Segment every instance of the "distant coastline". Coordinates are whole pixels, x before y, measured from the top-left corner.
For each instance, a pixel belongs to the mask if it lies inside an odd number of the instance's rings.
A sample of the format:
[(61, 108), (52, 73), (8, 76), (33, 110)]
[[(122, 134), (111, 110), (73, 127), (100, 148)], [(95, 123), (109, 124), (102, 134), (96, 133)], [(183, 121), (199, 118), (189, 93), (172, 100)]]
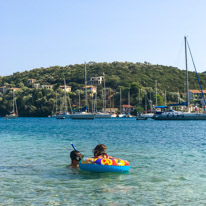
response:
[[(99, 63), (93, 62), (87, 65), (88, 74), (87, 79), (88, 85), (96, 87), (97, 93), (97, 104), (98, 110), (102, 109), (102, 98), (103, 82), (96, 83), (92, 82), (91, 77), (100, 77), (105, 73), (106, 87), (106, 100), (107, 107), (119, 108), (120, 106), (119, 92), (121, 86), (122, 94), (122, 104), (128, 104), (128, 92), (130, 92), (131, 105), (135, 107), (134, 114), (139, 108), (143, 111), (145, 110), (146, 99), (150, 99), (154, 103), (156, 98), (155, 89), (155, 80), (157, 84), (158, 105), (164, 104), (166, 91), (167, 103), (171, 102), (172, 103), (177, 101), (177, 94), (179, 93), (181, 99), (184, 99), (185, 91), (185, 71), (172, 67), (160, 65), (153, 65), (147, 62), (141, 63), (120, 62), (104, 63)], [(79, 97), (82, 105), (83, 105), (84, 94), (83, 90), (84, 84), (84, 64), (77, 64), (63, 67), (58, 66), (54, 66), (47, 68), (41, 68), (23, 72), (17, 72), (9, 76), (0, 77), (0, 116), (4, 116), (12, 109), (12, 92), (14, 89), (19, 112), (19, 116), (26, 117), (46, 117), (53, 114), (55, 110), (56, 96), (58, 99), (58, 103), (60, 106), (63, 96), (63, 90), (61, 87), (64, 83), (64, 77), (69, 88), (68, 93), (72, 103), (73, 108), (77, 108), (79, 104)], [(194, 72), (189, 72), (190, 89), (200, 89)], [(202, 87), (206, 88), (206, 73), (200, 73), (199, 76), (202, 83)], [(93, 95), (90, 87), (89, 104), (91, 109)]]

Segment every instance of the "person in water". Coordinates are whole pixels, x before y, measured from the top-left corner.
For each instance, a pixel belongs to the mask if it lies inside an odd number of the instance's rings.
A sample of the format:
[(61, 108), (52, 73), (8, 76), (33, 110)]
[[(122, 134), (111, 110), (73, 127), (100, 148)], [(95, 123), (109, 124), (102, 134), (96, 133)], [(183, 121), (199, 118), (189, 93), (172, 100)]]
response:
[(78, 151), (77, 150), (73, 150), (70, 154), (71, 161), (71, 165), (69, 166), (75, 167), (79, 167), (79, 163), (81, 159), (83, 159), (84, 156)]
[(112, 159), (115, 157), (108, 156), (106, 152), (107, 147), (105, 146), (107, 145), (102, 144), (98, 144), (93, 150), (94, 158), (103, 158), (108, 159)]

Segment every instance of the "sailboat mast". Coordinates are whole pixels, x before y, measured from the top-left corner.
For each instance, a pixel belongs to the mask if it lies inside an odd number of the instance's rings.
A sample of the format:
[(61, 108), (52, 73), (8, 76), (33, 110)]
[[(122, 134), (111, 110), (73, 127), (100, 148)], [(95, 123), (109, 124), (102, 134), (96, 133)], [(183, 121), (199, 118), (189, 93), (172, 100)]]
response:
[(120, 88), (120, 113), (122, 113), (122, 106), (121, 103), (122, 105), (121, 100), (121, 86)]
[(93, 91), (91, 91), (91, 108), (93, 114), (94, 112), (94, 106), (93, 95)]
[(104, 89), (103, 90), (103, 104), (104, 114), (106, 111), (106, 95), (105, 82), (105, 74), (103, 73)]
[(66, 90), (66, 82), (64, 77), (64, 100), (65, 108), (64, 106), (65, 111), (63, 112), (67, 113), (68, 112), (67, 103)]
[(18, 117), (18, 110), (16, 100), (15, 98), (15, 104), (16, 114)]
[(166, 89), (165, 91), (165, 107), (167, 103), (167, 98)]
[(179, 89), (178, 92), (178, 105), (180, 102), (180, 98)]
[(129, 116), (130, 114), (130, 90), (129, 88), (128, 94), (128, 98), (129, 110)]
[(87, 78), (86, 65), (86, 61), (85, 64), (85, 99), (86, 113), (88, 111), (87, 106), (87, 101), (88, 103), (87, 96)]
[(95, 94), (95, 105), (94, 112), (97, 113), (97, 91)]
[(110, 113), (111, 111), (111, 87), (109, 91), (110, 91)]
[(157, 80), (155, 80), (155, 87), (156, 99), (156, 107), (157, 105)]
[(150, 92), (150, 112), (152, 112), (152, 101), (151, 94), (151, 90)]
[(57, 113), (57, 92), (56, 94), (56, 115)]
[(185, 59), (186, 73), (186, 95), (187, 109), (189, 106), (189, 84), (188, 81), (189, 83), (188, 76), (188, 71), (187, 56), (187, 39), (185, 35), (184, 39), (185, 43)]
[(14, 88), (13, 90), (13, 111), (12, 111), (14, 114), (15, 110), (15, 106), (14, 93)]
[(138, 97), (139, 101), (139, 115), (141, 113), (140, 106), (140, 95), (141, 89), (139, 87), (139, 91), (138, 95), (139, 99)]
[(81, 108), (80, 95), (80, 89), (78, 93), (79, 93), (79, 110)]

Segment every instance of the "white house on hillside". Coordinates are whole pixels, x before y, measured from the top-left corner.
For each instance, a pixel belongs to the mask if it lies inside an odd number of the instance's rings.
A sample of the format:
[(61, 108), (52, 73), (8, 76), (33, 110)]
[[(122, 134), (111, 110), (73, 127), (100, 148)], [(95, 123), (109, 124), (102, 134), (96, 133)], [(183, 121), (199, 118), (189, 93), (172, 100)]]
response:
[(46, 89), (52, 89), (53, 87), (53, 85), (41, 85), (41, 88)]
[(91, 77), (90, 79), (90, 83), (93, 85), (98, 85), (102, 84), (104, 80), (104, 76), (99, 76), (97, 77)]

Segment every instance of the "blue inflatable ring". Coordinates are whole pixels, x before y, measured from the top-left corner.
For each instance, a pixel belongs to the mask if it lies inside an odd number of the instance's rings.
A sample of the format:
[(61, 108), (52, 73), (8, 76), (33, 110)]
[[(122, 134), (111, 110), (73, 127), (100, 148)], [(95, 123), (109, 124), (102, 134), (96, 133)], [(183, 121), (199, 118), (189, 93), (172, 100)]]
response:
[(87, 159), (81, 160), (79, 164), (79, 168), (84, 171), (95, 172), (99, 173), (108, 172), (125, 172), (129, 170), (130, 169), (130, 165), (128, 161), (119, 159), (107, 159), (93, 158), (89, 158)]

